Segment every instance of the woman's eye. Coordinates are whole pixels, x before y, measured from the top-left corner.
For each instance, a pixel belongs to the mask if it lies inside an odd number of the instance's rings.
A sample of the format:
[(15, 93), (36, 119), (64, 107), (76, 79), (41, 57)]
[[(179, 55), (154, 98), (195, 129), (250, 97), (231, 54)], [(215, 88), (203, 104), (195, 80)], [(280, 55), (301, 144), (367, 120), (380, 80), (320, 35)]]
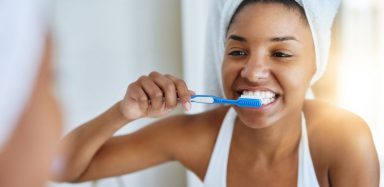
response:
[(288, 54), (283, 52), (275, 52), (274, 54), (273, 52), (273, 57), (284, 58), (292, 57), (293, 55)]
[(245, 56), (246, 54), (246, 52), (244, 51), (233, 51), (228, 54), (231, 56), (236, 56), (234, 57)]

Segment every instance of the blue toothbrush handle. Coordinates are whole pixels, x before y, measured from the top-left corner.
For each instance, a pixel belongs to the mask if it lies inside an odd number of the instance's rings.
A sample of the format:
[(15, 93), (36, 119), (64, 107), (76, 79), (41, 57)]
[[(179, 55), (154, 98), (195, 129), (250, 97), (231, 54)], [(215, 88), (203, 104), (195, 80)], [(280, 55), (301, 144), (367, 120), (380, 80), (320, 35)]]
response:
[(215, 102), (215, 103), (228, 104), (236, 105), (237, 103), (237, 101), (236, 100), (232, 100), (218, 97), (213, 96), (215, 97), (213, 97)]
[(214, 101), (206, 102), (201, 102), (204, 103), (209, 103), (214, 104), (212, 103), (221, 104), (226, 104), (235, 105), (239, 107), (247, 107), (258, 108), (262, 106), (262, 101), (259, 99), (253, 99), (239, 98), (238, 100), (234, 100), (222, 98), (216, 96), (208, 95), (193, 95), (195, 96), (191, 96), (191, 99), (198, 97), (204, 98), (208, 98), (213, 100)]
[(193, 95), (195, 96), (191, 96), (191, 98), (200, 97), (204, 97), (211, 98), (215, 101), (212, 103), (221, 104), (228, 104), (237, 105), (238, 101), (236, 100), (232, 100), (219, 97), (211, 95)]

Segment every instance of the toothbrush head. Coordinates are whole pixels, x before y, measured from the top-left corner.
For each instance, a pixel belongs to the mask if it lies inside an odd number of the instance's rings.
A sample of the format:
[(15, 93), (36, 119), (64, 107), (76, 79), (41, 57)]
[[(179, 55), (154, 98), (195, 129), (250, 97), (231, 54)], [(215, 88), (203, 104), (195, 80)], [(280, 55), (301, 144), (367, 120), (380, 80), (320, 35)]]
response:
[(239, 98), (236, 103), (237, 106), (240, 107), (254, 108), (258, 108), (262, 107), (262, 100), (257, 98)]

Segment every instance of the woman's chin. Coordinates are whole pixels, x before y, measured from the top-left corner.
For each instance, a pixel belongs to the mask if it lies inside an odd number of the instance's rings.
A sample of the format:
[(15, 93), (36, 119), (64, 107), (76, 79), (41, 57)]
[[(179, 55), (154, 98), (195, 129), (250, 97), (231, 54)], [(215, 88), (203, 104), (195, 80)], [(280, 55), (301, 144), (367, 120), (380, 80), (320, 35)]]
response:
[(273, 125), (274, 124), (274, 120), (270, 117), (264, 116), (258, 116), (242, 115), (241, 112), (238, 116), (241, 123), (242, 124), (250, 128), (255, 129), (260, 129), (269, 127)]
[(277, 122), (279, 118), (283, 117), (279, 114), (283, 111), (279, 110), (279, 102), (280, 101), (276, 102), (271, 105), (265, 106), (261, 108), (256, 109), (248, 108), (243, 108), (235, 107), (235, 109), (240, 120), (243, 124), (250, 128), (256, 129), (265, 128), (271, 126)]

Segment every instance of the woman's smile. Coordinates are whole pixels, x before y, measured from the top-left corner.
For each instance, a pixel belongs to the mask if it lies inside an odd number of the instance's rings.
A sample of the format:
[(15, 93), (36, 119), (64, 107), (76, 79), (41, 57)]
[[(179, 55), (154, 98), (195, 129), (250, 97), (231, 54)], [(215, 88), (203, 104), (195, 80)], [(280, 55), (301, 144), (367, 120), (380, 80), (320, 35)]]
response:
[(240, 90), (236, 92), (236, 97), (240, 98), (257, 99), (261, 100), (262, 104), (263, 105), (259, 108), (245, 108), (255, 111), (262, 112), (266, 112), (270, 110), (277, 102), (280, 97), (280, 94), (275, 91), (273, 91), (272, 89), (264, 88), (260, 88), (249, 88)]

